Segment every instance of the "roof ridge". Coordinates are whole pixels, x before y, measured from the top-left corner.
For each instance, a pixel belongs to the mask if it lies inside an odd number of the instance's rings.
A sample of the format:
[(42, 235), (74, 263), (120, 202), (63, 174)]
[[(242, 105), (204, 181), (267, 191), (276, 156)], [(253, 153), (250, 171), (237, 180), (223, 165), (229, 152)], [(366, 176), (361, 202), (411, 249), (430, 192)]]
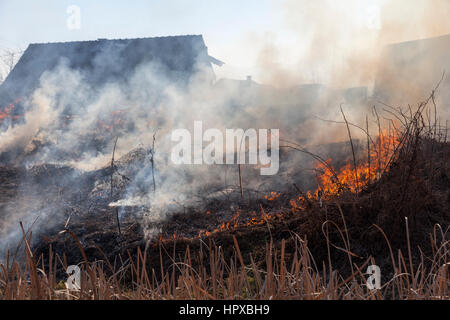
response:
[(411, 40), (404, 41), (391, 43), (387, 44), (388, 48), (390, 46), (394, 46), (398, 45), (415, 43), (416, 42), (431, 41), (440, 39), (445, 38), (449, 38), (450, 36), (450, 34), (445, 34), (441, 35), (431, 37), (423, 38), (422, 38)]
[(199, 37), (203, 39), (203, 35), (201, 34), (188, 34), (184, 35), (162, 36), (153, 37), (149, 37), (129, 38), (119, 38), (111, 39), (103, 38), (99, 38), (95, 40), (89, 40), (71, 41), (61, 42), (34, 43), (30, 43), (30, 45), (38, 45), (59, 44), (67, 44), (86, 43), (90, 43), (104, 41), (120, 41), (141, 40), (151, 39), (178, 38)]

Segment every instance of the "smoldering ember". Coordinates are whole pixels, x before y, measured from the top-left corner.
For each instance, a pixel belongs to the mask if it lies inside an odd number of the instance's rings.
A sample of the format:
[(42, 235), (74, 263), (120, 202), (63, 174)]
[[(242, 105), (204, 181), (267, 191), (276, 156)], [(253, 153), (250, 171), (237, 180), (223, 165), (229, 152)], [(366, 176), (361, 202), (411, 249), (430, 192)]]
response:
[[(390, 44), (380, 49), (380, 56), (369, 70), (357, 63), (347, 75), (371, 73), (346, 86), (343, 81), (304, 81), (275, 70), (277, 63), (269, 63), (264, 71), (278, 76), (271, 82), (250, 75), (241, 79), (219, 78), (215, 75), (227, 66), (227, 56), (212, 57), (202, 34), (156, 37), (29, 44), (0, 87), (0, 266), (0, 298), (68, 299), (449, 299), (449, 269), (450, 149), (448, 131), (450, 81), (443, 70), (450, 70), (450, 35)], [(80, 266), (80, 290), (69, 290), (66, 285), (68, 266)], [(373, 270), (374, 287), (367, 284), (366, 270)], [(268, 49), (267, 57), (275, 59), (276, 54)]]

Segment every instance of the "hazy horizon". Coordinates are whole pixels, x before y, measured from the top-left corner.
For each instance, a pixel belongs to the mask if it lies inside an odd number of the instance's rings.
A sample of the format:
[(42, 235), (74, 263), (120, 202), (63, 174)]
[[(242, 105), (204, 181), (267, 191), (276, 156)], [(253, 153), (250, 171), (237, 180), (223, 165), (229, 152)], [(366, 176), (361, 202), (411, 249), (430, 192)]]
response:
[[(0, 49), (24, 50), (31, 43), (63, 42), (93, 40), (100, 38), (115, 39), (197, 34), (203, 35), (209, 54), (226, 63), (223, 67), (214, 67), (218, 78), (244, 79), (248, 74), (261, 83), (280, 85), (289, 85), (316, 82), (350, 86), (369, 85), (373, 79), (374, 64), (381, 48), (388, 43), (412, 40), (450, 33), (450, 25), (446, 18), (450, 12), (450, 4), (444, 0), (435, 1), (431, 6), (427, 0), (417, 0), (412, 5), (409, 1), (369, 0), (348, 0), (336, 2), (331, 0), (309, 1), (282, 0), (212, 1), (200, 0), (186, 1), (182, 0), (117, 2), (77, 0), (44, 0), (38, 1), (14, 0), (0, 0)], [(71, 15), (66, 11), (73, 5), (80, 9), (80, 29), (69, 29), (67, 23)], [(354, 66), (365, 66), (364, 74), (348, 77), (341, 74), (353, 73)]]

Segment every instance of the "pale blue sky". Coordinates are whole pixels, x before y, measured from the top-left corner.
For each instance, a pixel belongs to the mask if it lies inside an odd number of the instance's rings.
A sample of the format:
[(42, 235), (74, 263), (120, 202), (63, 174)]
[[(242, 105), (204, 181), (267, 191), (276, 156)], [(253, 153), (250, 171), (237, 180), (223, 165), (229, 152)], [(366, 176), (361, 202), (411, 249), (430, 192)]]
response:
[[(26, 48), (29, 43), (56, 42), (82, 40), (90, 40), (100, 38), (130, 38), (188, 34), (202, 34), (209, 49), (210, 54), (226, 62), (227, 66), (218, 72), (225, 76), (244, 77), (247, 72), (251, 72), (251, 67), (259, 49), (249, 43), (250, 39), (263, 38), (268, 34), (273, 34), (283, 28), (282, 0), (146, 0), (113, 1), (101, 0), (0, 0), (0, 48)], [(68, 16), (66, 10), (69, 5), (78, 5), (81, 10), (81, 30), (68, 30), (66, 23)], [(235, 48), (242, 48), (238, 53)]]

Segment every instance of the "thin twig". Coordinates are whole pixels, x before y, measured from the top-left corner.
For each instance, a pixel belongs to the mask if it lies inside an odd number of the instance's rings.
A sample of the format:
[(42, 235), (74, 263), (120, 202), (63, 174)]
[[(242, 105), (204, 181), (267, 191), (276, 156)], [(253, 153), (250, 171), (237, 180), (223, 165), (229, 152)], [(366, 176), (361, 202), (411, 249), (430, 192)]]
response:
[(353, 142), (349, 125), (346, 118), (341, 105), (340, 108), (344, 120), (346, 124), (351, 147), (353, 159), (354, 168), (354, 172), (356, 184), (356, 194), (358, 193), (359, 189), (358, 177), (357, 170), (357, 164), (356, 159)]

